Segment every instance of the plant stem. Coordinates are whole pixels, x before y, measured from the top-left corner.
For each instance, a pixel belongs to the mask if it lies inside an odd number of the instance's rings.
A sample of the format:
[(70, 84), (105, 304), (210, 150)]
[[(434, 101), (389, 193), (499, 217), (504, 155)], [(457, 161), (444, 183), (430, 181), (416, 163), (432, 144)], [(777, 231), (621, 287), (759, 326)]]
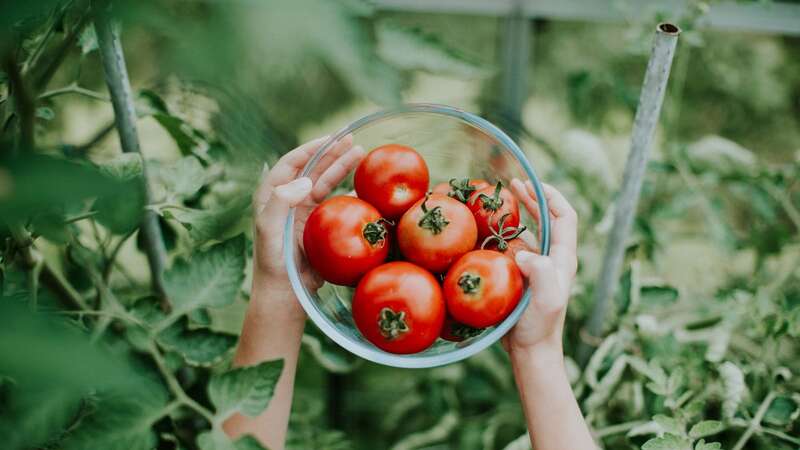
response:
[(762, 427), (761, 430), (763, 433), (768, 434), (791, 443), (795, 445), (800, 446), (800, 438), (796, 438), (789, 435), (781, 431), (766, 427)]
[(107, 282), (111, 273), (114, 263), (119, 252), (124, 244), (133, 234), (136, 230), (132, 230), (124, 236), (120, 238), (118, 242), (114, 246), (111, 251), (107, 256), (103, 270), (102, 276), (103, 280)]
[(65, 218), (64, 223), (71, 223), (86, 219), (94, 216), (99, 212), (95, 211), (90, 211), (88, 212), (69, 217)]
[(110, 101), (109, 97), (97, 92), (81, 87), (76, 84), (72, 84), (65, 87), (45, 92), (39, 96), (39, 100), (43, 100), (67, 94), (72, 94), (81, 95), (93, 99), (103, 101)]
[[(619, 280), (619, 276), (624, 257), (628, 235), (634, 219), (645, 175), (654, 133), (658, 122), (678, 37), (680, 30), (674, 25), (663, 23), (657, 26), (655, 37), (641, 92), (633, 127), (630, 150), (623, 175), (622, 185), (614, 209), (614, 224), (606, 245), (601, 273), (595, 286), (593, 299), (594, 307), (588, 322), (587, 330), (590, 336), (598, 337), (602, 335), (608, 304), (613, 295)], [(578, 361), (582, 366), (587, 362), (592, 351), (591, 343), (583, 341), (578, 350)]]
[(88, 21), (88, 15), (83, 13), (78, 22), (69, 32), (54, 50), (44, 58), (38, 58), (36, 64), (32, 64), (26, 72), (26, 76), (29, 72), (33, 80), (33, 88), (35, 92), (39, 92), (45, 88), (54, 75), (69, 51), (75, 47), (75, 43)]
[(188, 396), (179, 383), (172, 372), (168, 368), (162, 356), (155, 343), (155, 336), (151, 336), (148, 349), (170, 390), (179, 402), (195, 411), (206, 419), (210, 424), (214, 424), (214, 416), (209, 410), (198, 403)]
[(14, 105), (19, 123), (20, 138), (17, 147), (17, 152), (21, 146), (25, 151), (32, 151), (35, 145), (34, 134), (34, 123), (35, 105), (28, 86), (22, 75), (18, 66), (14, 52), (9, 52), (3, 62), (4, 68), (8, 77), (10, 88), (10, 94), (13, 95)]
[(628, 431), (633, 428), (648, 422), (646, 421), (630, 421), (632, 422), (627, 422), (613, 425), (596, 430), (593, 434), (594, 434), (595, 438), (600, 439), (604, 437)]
[[(101, 57), (115, 115), (116, 126), (123, 151), (141, 153), (136, 125), (136, 113), (122, 47), (118, 36), (111, 26), (109, 15), (109, 2), (102, 0), (92, 0), (91, 4)], [(152, 283), (154, 290), (161, 300), (162, 309), (169, 310), (170, 306), (164, 286), (163, 277), (167, 256), (162, 234), (158, 221), (158, 216), (150, 210), (145, 210), (141, 229), (145, 243), (146, 254), (149, 262)], [(146, 203), (150, 205), (153, 201), (146, 164), (143, 168), (144, 187)]]
[(748, 441), (756, 431), (761, 429), (761, 422), (776, 395), (775, 391), (770, 391), (760, 405), (755, 415), (751, 421), (748, 427), (732, 449), (733, 450), (742, 450)]

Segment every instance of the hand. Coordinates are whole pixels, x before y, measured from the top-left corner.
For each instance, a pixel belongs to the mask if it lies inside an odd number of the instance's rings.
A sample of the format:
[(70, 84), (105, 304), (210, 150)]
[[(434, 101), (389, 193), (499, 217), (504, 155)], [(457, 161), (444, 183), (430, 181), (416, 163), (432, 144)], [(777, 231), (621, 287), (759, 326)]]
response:
[[(525, 353), (543, 351), (563, 357), (562, 336), (567, 304), (577, 268), (577, 214), (562, 194), (553, 187), (545, 183), (544, 191), (548, 206), (551, 224), (551, 243), (549, 257), (531, 252), (521, 251), (516, 254), (516, 261), (523, 274), (528, 278), (532, 291), (531, 302), (515, 326), (504, 339), (504, 346), (509, 353), (521, 352)], [(535, 219), (539, 222), (539, 209), (534, 189), (530, 181), (525, 183), (515, 178), (511, 184), (512, 191)]]
[[(305, 313), (296, 301), (285, 301), (285, 295), (292, 292), (283, 256), (284, 228), (290, 208), (296, 207), (294, 233), (298, 250), (302, 255), (302, 237), (306, 220), (313, 208), (326, 198), (331, 192), (366, 155), (362, 147), (352, 145), (352, 136), (346, 136), (325, 154), (308, 177), (296, 178), (302, 169), (327, 139), (323, 137), (307, 143), (287, 153), (267, 172), (254, 196), (253, 205), (255, 226), (254, 261), (254, 289), (263, 288), (278, 291), (284, 295), (268, 296), (282, 300), (280, 304), (292, 317), (305, 319)], [(321, 285), (321, 281), (302, 257), (301, 274), (311, 285)]]

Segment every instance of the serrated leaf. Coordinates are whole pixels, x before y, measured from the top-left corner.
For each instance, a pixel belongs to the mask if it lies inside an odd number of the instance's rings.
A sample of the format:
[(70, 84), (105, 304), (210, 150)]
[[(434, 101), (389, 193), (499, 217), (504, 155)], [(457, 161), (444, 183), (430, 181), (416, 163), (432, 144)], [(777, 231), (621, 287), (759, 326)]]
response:
[(196, 150), (200, 149), (205, 142), (205, 136), (198, 130), (194, 128), (182, 119), (173, 115), (162, 113), (156, 113), (151, 116), (155, 119), (173, 139), (183, 155), (190, 155)]
[(447, 45), (436, 36), (425, 32), (418, 28), (406, 27), (399, 24), (383, 20), (376, 25), (377, 47), (377, 52), (379, 56), (393, 66), (405, 70), (423, 70), (434, 73), (464, 78), (488, 77), (492, 72), (453, 47)]
[(186, 156), (168, 164), (155, 164), (148, 167), (152, 176), (154, 192), (154, 197), (158, 199), (182, 199), (192, 197), (201, 189), (205, 182), (205, 170), (196, 157), (192, 156)]
[(121, 181), (125, 181), (141, 177), (143, 173), (143, 161), (141, 155), (137, 153), (122, 153), (110, 160), (98, 165), (99, 170), (103, 173), (113, 178)]
[(124, 153), (99, 166), (100, 171), (120, 182), (121, 188), (118, 192), (99, 196), (92, 207), (97, 211), (96, 220), (115, 234), (127, 234), (138, 226), (141, 221), (146, 201), (144, 188), (143, 171), (143, 162), (141, 156), (135, 153)]
[(55, 119), (55, 113), (52, 108), (48, 107), (37, 107), (35, 114), (37, 118), (48, 121)]
[(694, 450), (720, 450), (722, 447), (720, 443), (716, 442), (706, 443), (705, 440), (701, 439), (695, 444)]
[(641, 450), (691, 450), (691, 443), (684, 438), (670, 434), (666, 434), (663, 436), (651, 439), (644, 443)]
[(198, 366), (210, 366), (220, 361), (234, 346), (237, 340), (236, 336), (215, 332), (208, 329), (199, 329), (191, 330), (187, 329), (185, 321), (181, 321), (169, 327), (157, 336), (158, 343), (167, 350), (179, 353), (188, 364)]
[(179, 260), (164, 275), (165, 286), (173, 307), (173, 314), (184, 314), (201, 307), (222, 307), (230, 304), (234, 301), (244, 279), (245, 256), (244, 252), (245, 244), (243, 235), (237, 237), (216, 245), (205, 251), (194, 255), (190, 261)]
[(244, 198), (234, 202), (229, 206), (213, 210), (203, 210), (188, 208), (171, 208), (162, 210), (164, 217), (173, 219), (178, 221), (188, 230), (190, 238), (197, 244), (224, 238), (226, 234), (232, 231), (239, 231), (238, 225), (247, 218), (246, 212), (250, 201)]
[(663, 415), (655, 415), (653, 419), (661, 428), (665, 433), (681, 436), (685, 433), (683, 426), (677, 419)]
[(689, 432), (689, 436), (693, 439), (697, 439), (718, 433), (724, 430), (724, 426), (721, 421), (709, 420), (704, 420), (692, 426)]
[(12, 385), (7, 389), (3, 389), (3, 406), (0, 410), (0, 434), (3, 438), (3, 447), (10, 450), (34, 448), (40, 448), (47, 442), (57, 437), (79, 411), (80, 407), (80, 397), (73, 392), (68, 392), (58, 389), (37, 390), (25, 389), (18, 389)]
[(208, 385), (209, 398), (216, 409), (217, 417), (224, 419), (237, 412), (247, 416), (254, 417), (261, 413), (267, 406), (273, 394), (275, 386), (281, 374), (283, 367), (283, 360), (273, 360), (251, 366), (235, 368), (223, 373), (213, 375)]

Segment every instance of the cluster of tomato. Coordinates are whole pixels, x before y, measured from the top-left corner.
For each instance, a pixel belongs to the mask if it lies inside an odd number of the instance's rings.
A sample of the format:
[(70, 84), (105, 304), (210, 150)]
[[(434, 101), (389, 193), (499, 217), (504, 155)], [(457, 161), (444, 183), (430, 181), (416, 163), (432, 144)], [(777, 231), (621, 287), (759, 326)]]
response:
[(352, 304), (354, 322), (364, 337), (379, 348), (392, 353), (408, 354), (423, 351), (440, 338), (452, 341), (461, 341), (503, 321), (517, 305), (523, 292), (523, 279), (513, 260), (516, 251), (529, 248), (519, 236), (525, 230), (520, 224), (519, 205), (512, 193), (499, 182), (494, 186), (483, 180), (457, 179), (437, 185), (429, 192), (429, 171), (424, 159), (410, 147), (390, 143), (370, 152), (356, 169), (354, 180), (356, 196), (338, 196), (327, 199), (313, 210), (306, 222), (303, 236), (305, 253), (311, 266), (327, 281), (339, 285), (356, 286)]

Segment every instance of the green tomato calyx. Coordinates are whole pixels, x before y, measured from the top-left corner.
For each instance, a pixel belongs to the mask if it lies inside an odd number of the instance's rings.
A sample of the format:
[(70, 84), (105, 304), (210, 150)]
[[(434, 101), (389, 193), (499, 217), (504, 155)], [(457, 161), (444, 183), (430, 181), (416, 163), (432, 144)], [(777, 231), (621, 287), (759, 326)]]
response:
[(411, 330), (405, 320), (406, 315), (405, 311), (396, 312), (387, 306), (381, 309), (379, 316), (378, 325), (382, 336), (388, 340), (393, 340)]
[(445, 218), (442, 212), (441, 206), (437, 206), (429, 210), (426, 205), (430, 195), (426, 195), (426, 199), (422, 202), (421, 207), (423, 214), (422, 218), (418, 222), (419, 227), (430, 230), (435, 235), (441, 233), (450, 222)]

